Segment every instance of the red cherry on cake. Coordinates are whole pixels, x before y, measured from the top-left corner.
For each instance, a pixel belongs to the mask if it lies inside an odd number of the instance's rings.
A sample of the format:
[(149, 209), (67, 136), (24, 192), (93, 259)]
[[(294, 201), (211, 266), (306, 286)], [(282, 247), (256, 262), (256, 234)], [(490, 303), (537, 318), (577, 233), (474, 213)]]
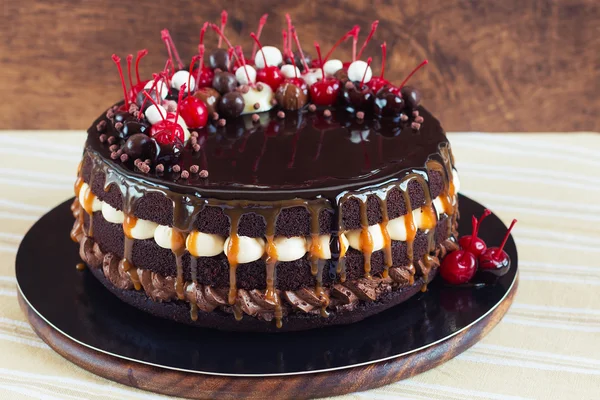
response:
[(479, 266), (478, 278), (488, 283), (493, 282), (499, 277), (505, 275), (510, 268), (510, 258), (506, 252), (503, 249), (513, 228), (517, 221), (515, 218), (509, 227), (501, 244), (500, 247), (491, 247), (486, 249), (479, 257)]
[(459, 240), (459, 244), (461, 248), (472, 253), (477, 257), (478, 257), (487, 249), (487, 245), (482, 239), (478, 237), (478, 232), (481, 224), (484, 219), (491, 214), (491, 210), (485, 209), (478, 221), (473, 215), (472, 218), (472, 234), (463, 236)]
[(151, 137), (155, 138), (159, 144), (164, 145), (173, 144), (177, 140), (184, 142), (184, 130), (180, 125), (168, 120), (164, 120), (158, 122), (151, 127), (150, 132)]
[(262, 82), (266, 84), (271, 87), (273, 91), (277, 90), (277, 87), (286, 79), (281, 72), (278, 67), (273, 66), (269, 66), (258, 70), (256, 78), (257, 82)]
[(320, 45), (316, 42), (314, 44), (317, 52), (323, 79), (312, 84), (309, 89), (312, 103), (318, 106), (330, 106), (336, 103), (340, 92), (340, 81), (336, 78), (332, 77), (326, 78), (323, 68), (323, 61), (321, 55)]
[(446, 255), (440, 266), (440, 274), (445, 281), (451, 284), (457, 285), (466, 283), (473, 278), (477, 269), (477, 258), (471, 253), (464, 250), (456, 250)]
[(208, 111), (206, 105), (202, 101), (197, 98), (193, 96), (188, 96), (182, 100), (179, 104), (180, 114), (188, 127), (191, 128), (201, 128), (205, 126), (207, 122), (208, 118)]

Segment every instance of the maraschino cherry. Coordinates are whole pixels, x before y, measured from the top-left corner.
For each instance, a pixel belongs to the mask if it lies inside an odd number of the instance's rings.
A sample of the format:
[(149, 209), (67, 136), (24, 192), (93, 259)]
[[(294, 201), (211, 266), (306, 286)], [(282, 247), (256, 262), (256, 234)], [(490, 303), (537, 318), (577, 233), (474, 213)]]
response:
[(491, 247), (486, 249), (479, 257), (479, 267), (478, 278), (487, 283), (493, 283), (497, 278), (506, 274), (510, 268), (510, 257), (503, 249), (514, 226), (518, 222), (514, 218), (504, 237), (500, 247)]
[(445, 281), (451, 284), (457, 285), (466, 283), (472, 279), (476, 272), (477, 268), (477, 258), (471, 253), (465, 250), (456, 250), (446, 255), (443, 260), (440, 266), (440, 274)]
[[(183, 119), (188, 127), (193, 128), (201, 128), (206, 125), (208, 118), (208, 111), (206, 105), (199, 99), (191, 95), (189, 95), (178, 103), (178, 108)], [(191, 69), (195, 62), (198, 56), (193, 56), (190, 68)], [(190, 83), (188, 77), (188, 85)], [(191, 72), (189, 76), (191, 78)], [(183, 93), (183, 90), (179, 91)]]
[(378, 93), (380, 89), (387, 85), (389, 85), (389, 81), (384, 78), (385, 66), (386, 59), (387, 53), (387, 46), (385, 41), (381, 46), (382, 52), (382, 59), (381, 72), (379, 77), (373, 77), (367, 84), (371, 89), (374, 93)]
[(325, 76), (325, 72), (323, 68), (324, 63), (321, 57), (321, 52), (319, 44), (316, 42), (314, 43), (318, 56), (323, 79), (314, 83), (309, 89), (311, 97), (311, 101), (318, 106), (331, 106), (337, 101), (340, 90), (340, 81), (333, 77), (328, 78)]
[(482, 239), (478, 237), (478, 232), (482, 222), (485, 218), (491, 214), (491, 210), (485, 209), (479, 220), (474, 216), (472, 216), (472, 234), (463, 236), (459, 240), (459, 244), (461, 248), (472, 253), (478, 258), (487, 248), (486, 243)]
[[(158, 110), (161, 116), (162, 120), (152, 125), (150, 132), (151, 137), (155, 138), (159, 144), (164, 145), (174, 144), (178, 140), (183, 143), (184, 139), (184, 131), (182, 127), (175, 122), (178, 118), (173, 121), (168, 120), (162, 113), (159, 106), (146, 91), (144, 93), (146, 97)], [(184, 93), (181, 90), (180, 96)], [(177, 118), (179, 114), (179, 110), (178, 109)]]
[(210, 87), (213, 79), (214, 73), (212, 69), (205, 66), (204, 61), (205, 47), (203, 43), (204, 39), (204, 36), (209, 25), (209, 23), (205, 22), (200, 32), (200, 41), (198, 47), (198, 53), (202, 56), (198, 68), (194, 71), (194, 75), (196, 78), (196, 88)]
[(255, 33), (249, 34), (258, 46), (260, 52), (261, 52), (264, 64), (264, 68), (257, 69), (256, 81), (264, 83), (271, 87), (273, 91), (276, 91), (278, 86), (283, 82), (285, 78), (277, 66), (273, 65), (269, 65), (263, 47)]
[(357, 84), (349, 80), (344, 85), (341, 92), (342, 98), (346, 104), (346, 109), (352, 112), (362, 110), (368, 111), (372, 110), (374, 102), (374, 95), (370, 87), (365, 84), (365, 79), (368, 75), (370, 68), (370, 63), (372, 62), (372, 58), (368, 58), (361, 81)]

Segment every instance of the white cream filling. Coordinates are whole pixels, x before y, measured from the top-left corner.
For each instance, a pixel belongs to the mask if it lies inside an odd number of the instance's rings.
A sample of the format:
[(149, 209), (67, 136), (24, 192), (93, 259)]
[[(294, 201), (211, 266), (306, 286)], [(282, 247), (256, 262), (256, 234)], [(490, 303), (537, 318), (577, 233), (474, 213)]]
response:
[[(381, 224), (377, 224), (368, 227), (368, 231), (371, 237), (373, 246), (372, 251), (376, 251), (381, 250), (384, 246), (384, 239)], [(361, 237), (362, 229), (349, 230), (351, 231), (346, 232), (346, 236), (351, 247), (357, 250), (362, 251), (362, 242)]]
[(186, 240), (186, 247), (190, 254), (196, 257), (212, 257), (221, 254), (224, 250), (225, 238), (215, 234), (209, 234), (196, 231), (192, 231), (188, 236)]
[[(242, 94), (244, 102), (244, 109), (242, 114), (248, 114), (259, 113), (263, 112), (268, 111), (273, 108), (272, 101), (274, 97), (274, 93), (270, 86), (263, 83), (260, 83), (256, 86), (261, 85), (262, 89), (260, 91), (254, 87), (250, 87), (248, 92)], [(260, 106), (257, 108), (253, 107), (257, 104)]]
[(107, 203), (102, 201), (102, 215), (106, 221), (111, 223), (122, 224), (124, 221), (124, 213), (118, 210)]
[(158, 226), (158, 224), (154, 222), (146, 220), (141, 219), (137, 219), (135, 224), (130, 230), (131, 237), (135, 239), (141, 240), (153, 238), (155, 231)]
[(308, 250), (307, 240), (303, 237), (278, 237), (274, 239), (274, 243), (277, 253), (277, 259), (284, 262), (289, 261), (293, 261), (301, 258), (305, 255)]
[(102, 207), (102, 203), (95, 195), (90, 192), (91, 190), (88, 184), (84, 182), (81, 187), (78, 196), (79, 203), (83, 206), (85, 205), (85, 200), (87, 196), (93, 196), (92, 208), (92, 212), (100, 211)]
[[(263, 255), (265, 251), (265, 241), (261, 238), (255, 238), (244, 236), (239, 236), (238, 242), (237, 261), (239, 263), (248, 263), (260, 259)], [(223, 250), (228, 257), (228, 249), (231, 238), (229, 236), (225, 241)]]
[(157, 244), (162, 248), (169, 249), (174, 251), (180, 248), (183, 244), (183, 240), (184, 236), (180, 233), (176, 233), (176, 237), (174, 239), (173, 236), (174, 232), (173, 228), (166, 226), (158, 225), (154, 233), (154, 238)]

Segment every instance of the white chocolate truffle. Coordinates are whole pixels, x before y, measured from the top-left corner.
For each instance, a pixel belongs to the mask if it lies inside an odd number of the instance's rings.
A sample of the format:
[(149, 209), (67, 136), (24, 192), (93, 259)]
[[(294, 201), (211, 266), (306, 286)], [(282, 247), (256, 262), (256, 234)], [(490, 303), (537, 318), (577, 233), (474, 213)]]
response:
[(341, 60), (336, 59), (333, 59), (326, 61), (323, 67), (326, 76), (332, 76), (338, 71), (343, 68), (343, 64)]
[(210, 257), (215, 256), (223, 252), (225, 240), (223, 237), (215, 234), (209, 234), (196, 231), (192, 231), (186, 239), (186, 247), (192, 256), (199, 257)]
[(291, 78), (300, 77), (301, 75), (300, 69), (296, 66), (291, 64), (285, 64), (280, 68), (282, 75), (286, 77), (287, 78)]
[[(240, 85), (248, 85), (252, 84), (256, 82), (256, 77), (257, 73), (255, 68), (249, 65), (244, 66), (246, 67), (242, 66), (237, 69), (235, 73), (236, 79)], [(248, 82), (248, 76), (251, 79)]]
[[(263, 46), (262, 49), (263, 50), (259, 49), (256, 54), (254, 60), (256, 68), (260, 69), (265, 68), (265, 59), (266, 57), (267, 66), (277, 66), (283, 63), (283, 57), (281, 51), (277, 47), (271, 46)], [(262, 56), (264, 52), (264, 57)]]
[(167, 84), (161, 79), (156, 82), (156, 85), (153, 90), (154, 82), (153, 80), (148, 81), (143, 88), (148, 90), (152, 89), (152, 91), (156, 90), (160, 93), (161, 99), (165, 99), (168, 95), (169, 94), (169, 90)]
[[(239, 248), (237, 254), (237, 263), (246, 263), (258, 260), (263, 256), (265, 249), (265, 241), (261, 238), (255, 238), (244, 236), (239, 236)], [(231, 238), (229, 236), (225, 241), (223, 249), (226, 255), (228, 255), (228, 249)]]
[(155, 105), (153, 104), (148, 107), (144, 113), (144, 114), (150, 123), (151, 124), (155, 124), (167, 118), (167, 111), (164, 107), (160, 105)]
[[(367, 227), (371, 237), (373, 246), (372, 251), (376, 251), (381, 250), (384, 246), (384, 237), (382, 233), (382, 227), (378, 224)], [(357, 229), (346, 232), (346, 236), (351, 247), (357, 250), (362, 251), (362, 247), (361, 234), (362, 229)]]
[[(372, 70), (368, 64), (364, 61), (360, 60), (356, 60), (349, 65), (348, 72), (348, 79), (352, 81), (358, 81), (358, 82), (362, 81), (367, 84), (372, 78)], [(364, 81), (362, 80), (364, 75)], [(366, 74), (364, 73), (366, 69)]]
[[(189, 72), (185, 70), (180, 70), (175, 73), (171, 79), (171, 87), (178, 90), (181, 90), (181, 88), (185, 83), (186, 87), (186, 93), (194, 90), (195, 86), (195, 78), (189, 74)], [(188, 77), (189, 79), (189, 87), (187, 87), (188, 83)]]
[(268, 111), (274, 107), (272, 102), (274, 95), (273, 91), (269, 85), (260, 82), (254, 87), (250, 87), (247, 93), (241, 93), (244, 101), (244, 109), (242, 114), (250, 114)]
[(302, 78), (309, 87), (311, 86), (318, 81), (321, 81), (323, 78), (323, 73), (321, 69), (313, 68), (306, 72), (302, 75)]
[(278, 237), (274, 239), (274, 244), (276, 249), (278, 261), (293, 261), (302, 258), (306, 254), (307, 250), (307, 240), (303, 237)]
[(103, 201), (102, 208), (102, 214), (104, 218), (107, 222), (121, 224), (124, 222), (124, 213), (118, 210), (107, 203)]

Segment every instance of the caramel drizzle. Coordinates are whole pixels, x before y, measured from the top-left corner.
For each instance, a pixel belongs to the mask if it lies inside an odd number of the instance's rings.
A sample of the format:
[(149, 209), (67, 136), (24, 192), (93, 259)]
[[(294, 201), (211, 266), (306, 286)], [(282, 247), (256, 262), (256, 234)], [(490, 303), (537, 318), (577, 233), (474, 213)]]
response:
[(323, 247), (319, 239), (320, 235), (320, 228), (319, 217), (321, 212), (324, 208), (324, 204), (318, 204), (308, 207), (311, 217), (311, 241), (309, 249), (309, 256), (311, 263), (311, 273), (315, 278), (315, 293), (321, 303), (321, 314), (324, 318), (328, 316), (327, 308), (330, 302), (330, 299), (323, 287), (323, 273), (326, 262), (325, 259)]
[(230, 281), (229, 285), (228, 302), (232, 307), (235, 318), (239, 321), (243, 317), (240, 305), (236, 303), (237, 297), (237, 279), (236, 275), (237, 271), (239, 250), (239, 236), (238, 231), (241, 214), (239, 209), (233, 207), (233, 209), (224, 210), (230, 219), (230, 233), (229, 242), (227, 248), (227, 257), (229, 265), (229, 275)]
[(371, 277), (371, 257), (373, 250), (373, 239), (371, 234), (369, 231), (369, 225), (367, 211), (367, 204), (366, 197), (363, 199), (359, 199), (360, 209), (360, 222), (361, 226), (360, 241), (360, 247), (364, 257), (364, 277), (370, 279)]
[(121, 261), (123, 270), (128, 274), (134, 286), (135, 290), (141, 290), (141, 282), (136, 269), (133, 265), (131, 261), (132, 257), (132, 251), (134, 240), (131, 232), (137, 223), (137, 218), (130, 214), (126, 214), (123, 224), (123, 228), (125, 236), (124, 245), (124, 257)]

